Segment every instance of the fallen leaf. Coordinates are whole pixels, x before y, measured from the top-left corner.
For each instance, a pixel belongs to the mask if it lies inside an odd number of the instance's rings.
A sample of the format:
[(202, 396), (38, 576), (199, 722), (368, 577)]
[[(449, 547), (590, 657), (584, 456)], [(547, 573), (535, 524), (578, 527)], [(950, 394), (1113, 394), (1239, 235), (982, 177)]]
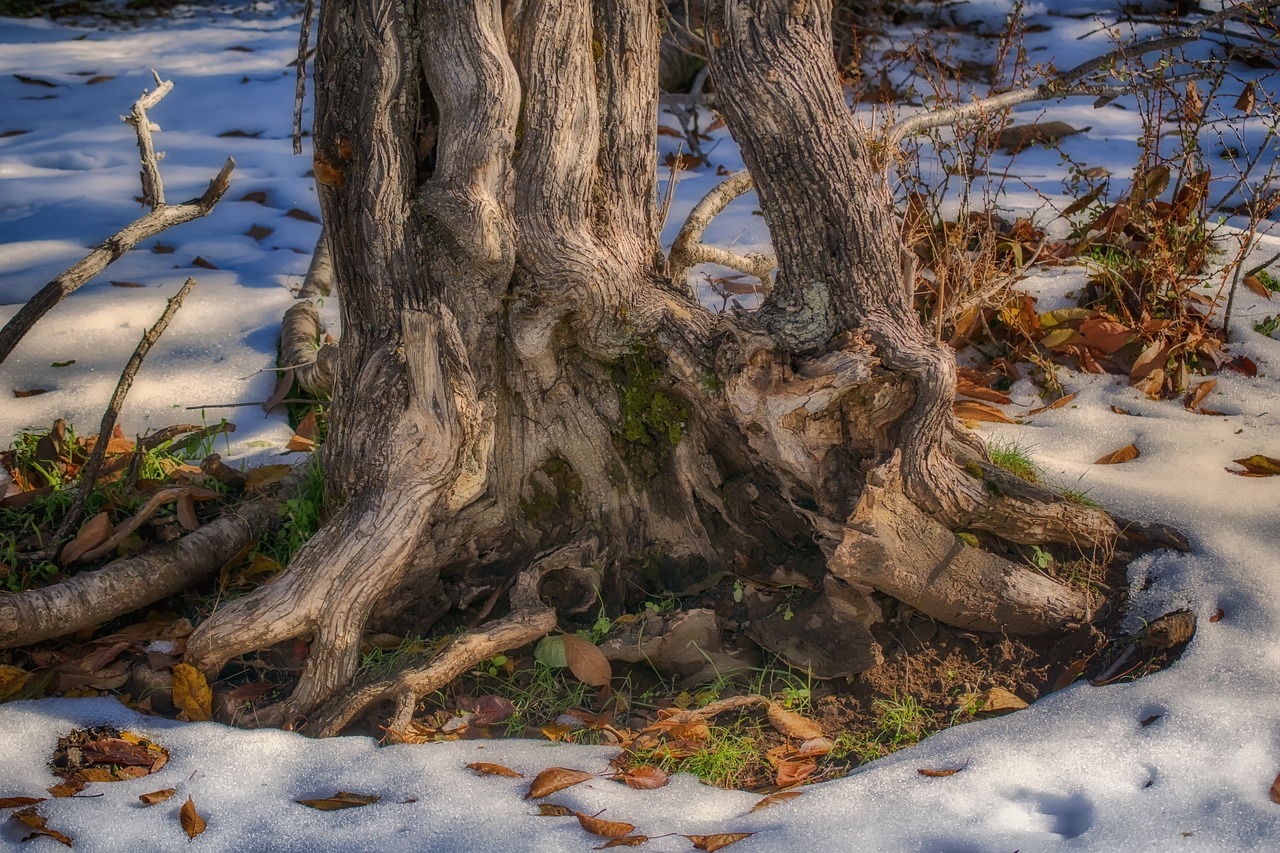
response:
[(754, 806), (750, 809), (750, 813), (777, 805), (803, 795), (804, 791), (794, 790), (780, 791), (769, 795), (756, 802)]
[(775, 784), (778, 788), (786, 788), (801, 784), (812, 775), (817, 769), (816, 761), (809, 759), (803, 760), (791, 760), (779, 762), (776, 769)]
[(612, 676), (611, 664), (608, 659), (598, 647), (586, 640), (574, 634), (565, 634), (562, 638), (567, 666), (578, 680), (589, 685), (602, 687), (609, 684)]
[(1133, 330), (1114, 320), (1099, 318), (1092, 318), (1081, 323), (1077, 331), (1080, 338), (1079, 342), (1106, 355), (1111, 355), (1127, 344), (1133, 336)]
[(1273, 782), (1269, 791), (1269, 795), (1272, 801), (1280, 805), (1280, 775), (1279, 773)]
[(1019, 710), (1028, 707), (1028, 703), (1005, 688), (997, 687), (991, 687), (978, 697), (982, 703), (977, 710), (981, 713), (995, 713)]
[(49, 88), (55, 88), (59, 85), (43, 79), (17, 74), (12, 75), (19, 81), (25, 84), (39, 86)]
[(593, 778), (595, 774), (567, 768), (553, 767), (540, 772), (533, 781), (524, 799), (538, 799)]
[(711, 853), (749, 837), (755, 833), (749, 832), (742, 833), (723, 833), (711, 835), (684, 835), (684, 837), (691, 841), (696, 849), (703, 850)]
[(18, 796), (10, 797), (0, 798), (0, 809), (5, 809), (22, 807), (32, 805), (45, 801), (45, 797), (35, 797)]
[(647, 843), (650, 837), (643, 835), (628, 835), (617, 838), (613, 838), (601, 845), (592, 848), (597, 850), (621, 847), (635, 847)]
[(1134, 460), (1140, 456), (1140, 451), (1133, 443), (1105, 455), (1095, 460), (1093, 464), (1119, 464)]
[(1010, 404), (1012, 400), (1008, 396), (989, 388), (979, 386), (961, 379), (957, 381), (956, 393), (979, 400), (1004, 405)]
[(294, 208), (283, 214), (287, 217), (296, 219), (301, 221), (313, 223), (320, 223), (321, 220), (313, 214), (305, 210), (298, 208)]
[(1146, 727), (1160, 719), (1161, 715), (1159, 714), (1152, 714), (1139, 722), (1140, 727)]
[(1067, 666), (1054, 682), (1051, 688), (1051, 693), (1064, 689), (1068, 686), (1076, 681), (1083, 673), (1086, 665), (1086, 661), (1082, 659), (1074, 662)]
[(1219, 608), (1210, 616), (1209, 620), (1212, 624), (1220, 621), (1224, 618), (1225, 614), (1223, 609)]
[(476, 718), (475, 722), (479, 725), (496, 725), (506, 721), (518, 711), (513, 702), (503, 697), (491, 695), (484, 695), (477, 699), (475, 708)]
[(28, 808), (13, 814), (10, 818), (23, 824), (32, 829), (31, 833), (22, 839), (24, 841), (41, 836), (52, 838), (71, 848), (73, 839), (62, 833), (48, 828), (46, 824), (46, 818), (37, 814), (33, 808)]
[(85, 523), (72, 541), (66, 545), (62, 552), (61, 559), (63, 565), (69, 565), (77, 560), (83, 555), (98, 547), (112, 537), (114, 533), (114, 528), (110, 520), (109, 512), (102, 511)]
[(1013, 125), (1000, 132), (996, 142), (997, 147), (1008, 149), (1015, 153), (1029, 145), (1040, 143), (1052, 143), (1083, 131), (1061, 121), (1050, 121), (1026, 125)]
[(285, 464), (277, 464), (261, 466), (250, 470), (247, 475), (244, 488), (248, 492), (259, 491), (281, 480), (292, 471), (292, 466)]
[(545, 803), (539, 805), (539, 816), (563, 817), (574, 816), (577, 812), (564, 806), (556, 804)]
[(621, 772), (616, 778), (623, 782), (629, 787), (640, 790), (646, 790), (659, 788), (669, 784), (669, 775), (659, 768), (651, 765), (642, 765), (637, 767), (629, 768)]
[(1272, 291), (1265, 286), (1257, 276), (1250, 275), (1245, 277), (1241, 283), (1249, 290), (1259, 296), (1268, 300), (1272, 299)]
[(923, 768), (917, 768), (917, 774), (930, 778), (942, 778), (951, 776), (963, 770), (968, 764), (953, 768), (948, 768), (939, 770)]
[(0, 666), (0, 702), (15, 694), (25, 686), (30, 674), (22, 668), (6, 664)]
[(96, 85), (116, 79), (114, 76), (106, 75), (98, 75), (93, 77), (92, 77), (86, 81), (86, 85)]
[(190, 796), (185, 804), (181, 807), (179, 815), (181, 826), (191, 840), (206, 830), (207, 823), (198, 813)]
[(172, 788), (168, 788), (140, 795), (139, 799), (144, 805), (151, 806), (164, 802), (171, 798), (176, 793), (176, 789)]
[(628, 835), (635, 827), (630, 823), (609, 821), (604, 819), (579, 812), (575, 814), (582, 828), (592, 834), (607, 838), (614, 838)]
[(203, 673), (189, 664), (179, 663), (171, 668), (173, 679), (172, 697), (174, 705), (179, 708), (189, 722), (210, 721), (212, 714), (212, 692)]
[(200, 527), (200, 523), (195, 513), (195, 499), (189, 494), (179, 498), (176, 503), (176, 514), (180, 524), (186, 531), (195, 531)]
[(142, 284), (130, 281), (118, 280), (112, 280), (108, 283), (112, 286), (124, 288), (142, 288), (146, 286)]
[(1251, 378), (1256, 376), (1258, 368), (1255, 362), (1251, 359), (1245, 356), (1239, 356), (1227, 362), (1226, 366)]
[(482, 775), (495, 775), (513, 778), (524, 778), (524, 774), (518, 772), (499, 764), (484, 762), (473, 762), (466, 765), (468, 768), (473, 770)]
[(953, 405), (953, 411), (956, 417), (962, 420), (969, 420), (1014, 424), (1017, 422), (1003, 412), (990, 405), (981, 402), (965, 400), (957, 400)]
[(260, 681), (238, 686), (229, 693), (230, 698), (237, 702), (255, 701), (280, 685), (270, 681)]
[(310, 799), (299, 799), (294, 801), (313, 809), (329, 811), (361, 807), (378, 802), (382, 798), (377, 795), (366, 795), (350, 792), (340, 791), (329, 797)]
[(17, 136), (24, 135), (31, 132), (30, 130), (22, 130), (12, 130), (0, 132), (0, 139), (7, 138), (11, 138)]
[(197, 256), (191, 263), (192, 266), (213, 270), (220, 269), (216, 265), (200, 256)]
[(1075, 392), (1064, 395), (1053, 402), (1047, 405), (1030, 410), (1028, 414), (1033, 415), (1041, 413), (1045, 411), (1060, 408), (1068, 404), (1075, 399)]
[(274, 229), (269, 227), (254, 224), (245, 234), (256, 241), (260, 241), (274, 233)]
[(263, 405), (264, 412), (269, 415), (275, 408), (280, 407), (288, 396), (293, 384), (296, 370), (292, 367), (287, 367), (279, 372), (268, 400)]
[(827, 755), (834, 749), (834, 742), (823, 736), (819, 736), (804, 741), (792, 757), (799, 758), (819, 757)]
[(1193, 411), (1199, 409), (1200, 405), (1216, 385), (1216, 379), (1211, 378), (1195, 386), (1186, 396), (1184, 400), (1184, 407)]
[(50, 795), (56, 798), (64, 798), (73, 796), (80, 792), (84, 787), (87, 781), (77, 778), (73, 778), (61, 783), (57, 784), (46, 789)]
[(286, 450), (294, 452), (310, 452), (315, 450), (317, 446), (315, 441), (297, 434), (293, 434), (286, 445)]
[(33, 389), (21, 390), (14, 389), (13, 393), (15, 398), (27, 398), (44, 394), (49, 392), (48, 389), (38, 388)]
[(1130, 202), (1135, 204), (1156, 199), (1167, 187), (1171, 178), (1171, 170), (1167, 164), (1158, 164), (1145, 172), (1135, 181), (1131, 189)]
[(153, 252), (157, 254), (171, 254), (175, 252), (175, 247), (159, 243), (157, 243), (152, 249)]
[(815, 722), (799, 714), (785, 709), (777, 703), (770, 702), (768, 706), (767, 714), (770, 724), (779, 732), (789, 737), (805, 740), (822, 737), (823, 733), (820, 726)]
[(1245, 471), (1226, 469), (1231, 473), (1241, 476), (1256, 477), (1267, 477), (1280, 475), (1280, 459), (1258, 454), (1246, 458), (1233, 460), (1237, 464), (1242, 466)]
[(247, 193), (239, 199), (240, 201), (258, 203), (258, 204), (265, 205), (268, 199), (268, 196), (266, 192), (260, 190)]
[(150, 767), (155, 759), (155, 754), (144, 746), (119, 738), (100, 738), (82, 746), (82, 754), (85, 761), (91, 764), (109, 764)]
[(72, 365), (76, 363), (75, 359), (59, 362), (55, 362), (51, 363), (51, 367), (58, 368), (63, 368)]
[(244, 138), (255, 139), (261, 136), (262, 131), (250, 132), (236, 129), (217, 134), (217, 138)]
[(296, 435), (313, 441), (314, 442), (317, 438), (319, 431), (316, 410), (313, 408), (307, 412), (299, 422), (295, 432)]

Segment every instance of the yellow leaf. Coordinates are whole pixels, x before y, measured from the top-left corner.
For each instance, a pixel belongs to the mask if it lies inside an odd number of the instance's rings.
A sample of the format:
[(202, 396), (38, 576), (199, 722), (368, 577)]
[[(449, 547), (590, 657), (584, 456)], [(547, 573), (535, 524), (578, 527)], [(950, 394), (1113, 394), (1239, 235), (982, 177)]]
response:
[(179, 663), (171, 667), (173, 678), (173, 702), (182, 712), (187, 720), (194, 722), (211, 720), (212, 714), (212, 693), (203, 673), (187, 663)]
[(15, 694), (24, 687), (29, 677), (29, 673), (19, 667), (8, 665), (0, 665), (0, 702)]

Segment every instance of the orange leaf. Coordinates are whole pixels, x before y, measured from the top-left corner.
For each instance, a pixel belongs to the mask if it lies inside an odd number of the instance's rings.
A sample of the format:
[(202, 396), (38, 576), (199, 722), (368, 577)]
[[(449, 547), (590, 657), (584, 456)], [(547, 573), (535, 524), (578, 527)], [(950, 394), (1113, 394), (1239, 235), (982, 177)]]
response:
[(474, 762), (466, 765), (469, 769), (474, 770), (482, 775), (495, 775), (513, 778), (524, 778), (524, 774), (518, 772), (499, 764), (484, 762)]
[(4, 809), (15, 808), (32, 805), (43, 801), (48, 798), (40, 797), (33, 797), (18, 796), (10, 797), (0, 798), (0, 809)]
[(541, 772), (533, 781), (528, 792), (524, 798), (529, 799), (541, 798), (593, 778), (594, 774), (582, 771), (557, 767), (552, 767)]
[(83, 525), (75, 537), (63, 550), (61, 559), (64, 565), (68, 565), (74, 562), (83, 555), (98, 547), (109, 539), (115, 533), (108, 511), (102, 511)]
[(702, 850), (711, 853), (749, 837), (755, 833), (749, 832), (743, 833), (723, 833), (711, 835), (684, 835), (684, 837), (691, 841), (696, 849)]
[(1192, 391), (1187, 394), (1183, 405), (1188, 409), (1194, 411), (1198, 409), (1200, 405), (1216, 385), (1216, 379), (1212, 378), (1198, 384)]
[(604, 654), (598, 647), (577, 635), (567, 634), (562, 637), (566, 661), (570, 670), (581, 682), (594, 686), (604, 686), (609, 684), (612, 676), (611, 666)]
[(669, 784), (669, 774), (657, 767), (649, 765), (642, 765), (622, 771), (617, 778), (633, 789), (645, 790), (659, 788)]
[(778, 764), (776, 773), (775, 784), (780, 788), (785, 788), (800, 784), (817, 770), (816, 762), (810, 759), (800, 761), (783, 761)]
[(139, 799), (144, 805), (151, 806), (168, 800), (176, 793), (176, 789), (168, 788), (140, 795)]
[(1235, 104), (1235, 108), (1245, 114), (1246, 116), (1251, 115), (1255, 107), (1256, 99), (1254, 85), (1251, 81), (1245, 87)]
[(1270, 797), (1273, 802), (1280, 804), (1280, 774), (1276, 778), (1273, 782), (1269, 792)]
[(823, 733), (819, 725), (815, 722), (799, 714), (786, 710), (776, 703), (770, 703), (767, 712), (770, 724), (779, 732), (786, 736), (806, 740), (823, 737)]
[(1064, 395), (1053, 402), (1047, 405), (1030, 410), (1028, 414), (1032, 415), (1041, 413), (1048, 410), (1060, 408), (1066, 405), (1076, 398), (1075, 392)]
[(172, 696), (173, 702), (185, 716), (189, 722), (210, 721), (212, 714), (212, 692), (203, 673), (189, 664), (179, 663), (171, 667), (173, 678), (173, 687)]
[(962, 378), (957, 381), (956, 393), (979, 400), (1004, 405), (1010, 404), (1012, 400), (1007, 396), (995, 390), (974, 384)]
[(316, 447), (316, 443), (312, 440), (297, 434), (294, 434), (287, 443), (286, 450), (296, 452), (308, 452), (313, 451)]
[(1269, 300), (1272, 298), (1272, 293), (1261, 281), (1257, 276), (1250, 275), (1245, 277), (1241, 282), (1245, 287), (1257, 295)]
[(1146, 377), (1158, 368), (1162, 368), (1166, 361), (1170, 346), (1168, 342), (1163, 339), (1159, 339), (1146, 347), (1136, 360), (1130, 372), (1130, 380), (1132, 384)]
[(207, 823), (197, 812), (191, 797), (189, 797), (185, 804), (181, 807), (179, 815), (181, 826), (191, 840), (206, 830)]
[(576, 816), (582, 828), (592, 834), (607, 838), (614, 838), (628, 835), (635, 827), (630, 823), (609, 821), (604, 819), (579, 812), (575, 812)]
[(749, 811), (754, 812), (777, 805), (781, 803), (795, 798), (801, 796), (804, 792), (797, 790), (791, 790), (777, 792), (767, 796), (758, 801)]
[(959, 767), (938, 770), (923, 768), (918, 768), (916, 772), (922, 776), (932, 778), (941, 778), (951, 776), (966, 768), (967, 764)]
[(1099, 318), (1093, 318), (1082, 322), (1078, 330), (1079, 342), (1106, 355), (1111, 355), (1128, 343), (1133, 333), (1130, 329), (1117, 321)]
[(1210, 617), (1209, 621), (1212, 623), (1216, 623), (1220, 621), (1224, 618), (1225, 614), (1224, 610), (1222, 608), (1218, 608)]
[(1093, 464), (1118, 464), (1127, 462), (1140, 457), (1140, 451), (1133, 443), (1107, 454), (1095, 460)]
[(962, 420), (970, 420), (1013, 424), (1017, 422), (1001, 411), (988, 404), (974, 401), (963, 400), (953, 403), (953, 410), (956, 417)]
[(1267, 477), (1280, 475), (1280, 459), (1258, 454), (1246, 458), (1233, 460), (1235, 463), (1244, 467), (1245, 471), (1226, 469), (1231, 473), (1242, 476), (1257, 477)]
[(73, 846), (71, 838), (46, 826), (46, 818), (36, 813), (33, 808), (27, 808), (13, 814), (12, 819), (19, 821), (34, 831), (23, 840), (41, 836), (50, 837), (69, 847)]

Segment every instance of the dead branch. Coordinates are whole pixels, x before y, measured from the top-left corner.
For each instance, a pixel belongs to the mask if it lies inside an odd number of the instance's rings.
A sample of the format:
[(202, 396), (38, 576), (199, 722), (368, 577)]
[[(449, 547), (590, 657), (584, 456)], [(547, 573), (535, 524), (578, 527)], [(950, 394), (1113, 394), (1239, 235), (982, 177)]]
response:
[(243, 548), (280, 524), (282, 503), (294, 493), (306, 476), (301, 466), (285, 477), (270, 493), (226, 510), (219, 518), (180, 539), (113, 562), (97, 570), (82, 572), (53, 585), (12, 595), (0, 595), (0, 648), (20, 647), (94, 626), (173, 595), (217, 571)]
[(306, 86), (306, 63), (309, 39), (314, 10), (314, 0), (306, 0), (303, 9), (300, 29), (295, 94), (294, 117), (294, 130), (293, 147), (295, 156), (302, 153), (302, 117)]
[[(143, 361), (150, 349), (163, 333), (185, 298), (196, 284), (196, 280), (189, 277), (177, 294), (170, 298), (162, 315), (142, 337), (122, 373), (102, 418), (99, 433), (88, 461), (82, 466), (76, 496), (51, 544), (55, 554), (63, 542), (79, 524), (86, 504), (96, 484), (120, 410)], [(163, 190), (156, 184), (156, 191), (162, 194)]]
[[(1189, 44), (1199, 39), (1206, 30), (1231, 20), (1280, 6), (1280, 0), (1255, 0), (1224, 9), (1172, 34), (1153, 37), (1122, 46), (1049, 78), (1037, 86), (1014, 90), (947, 109), (917, 113), (890, 126), (885, 134), (885, 146), (894, 146), (909, 135), (928, 129), (952, 125), (965, 119), (1018, 105), (1084, 95), (1107, 99), (1134, 92), (1147, 86), (1172, 82), (1169, 77), (1126, 84), (1114, 84), (1106, 82), (1115, 66), (1126, 59), (1154, 52), (1169, 50)], [(1177, 79), (1199, 79), (1203, 74), (1183, 75)]]
[(772, 256), (759, 253), (739, 254), (719, 247), (702, 244), (701, 238), (710, 221), (727, 207), (730, 202), (754, 188), (750, 173), (745, 169), (728, 178), (705, 195), (691, 211), (674, 242), (668, 260), (671, 279), (682, 288), (689, 268), (700, 263), (715, 263), (735, 269), (760, 279), (767, 291), (770, 283), (770, 275), (777, 265)]
[(151, 132), (160, 129), (152, 125), (146, 112), (172, 89), (172, 81), (159, 81), (160, 85), (156, 90), (142, 95), (124, 120), (136, 129), (141, 160), (143, 196), (151, 210), (95, 248), (88, 256), (47, 284), (15, 314), (0, 332), (0, 364), (4, 361), (40, 318), (66, 297), (96, 276), (138, 243), (177, 225), (205, 216), (212, 211), (229, 187), (230, 175), (235, 166), (234, 158), (229, 157), (206, 191), (199, 197), (177, 205), (165, 205), (163, 185), (158, 170), (158, 157), (152, 144)]

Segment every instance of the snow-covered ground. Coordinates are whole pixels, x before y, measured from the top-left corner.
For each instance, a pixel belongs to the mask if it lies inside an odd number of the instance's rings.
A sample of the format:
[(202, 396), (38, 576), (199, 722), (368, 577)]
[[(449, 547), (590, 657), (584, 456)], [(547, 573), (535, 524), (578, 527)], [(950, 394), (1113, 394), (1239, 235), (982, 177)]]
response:
[[(663, 789), (642, 792), (600, 778), (549, 798), (584, 812), (635, 824), (644, 835), (753, 832), (734, 852), (824, 849), (929, 851), (1154, 850), (1266, 850), (1280, 847), (1280, 805), (1268, 796), (1280, 762), (1280, 481), (1228, 474), (1232, 459), (1259, 453), (1280, 458), (1280, 343), (1253, 332), (1253, 322), (1280, 309), (1242, 290), (1231, 350), (1258, 363), (1258, 377), (1222, 372), (1207, 407), (1228, 413), (1215, 418), (1147, 399), (1115, 377), (1062, 373), (1074, 403), (984, 432), (1026, 446), (1051, 476), (1136, 519), (1174, 521), (1193, 542), (1192, 553), (1148, 555), (1131, 568), (1137, 619), (1185, 606), (1200, 616), (1197, 637), (1176, 666), (1135, 683), (1067, 688), (1014, 715), (957, 727), (771, 809), (747, 813), (759, 797), (707, 788), (684, 776)], [(288, 7), (259, 2), (242, 15), (199, 14), (119, 32), (0, 18), (0, 247), (0, 320), (92, 246), (139, 215), (136, 150), (131, 129), (118, 120), (157, 71), (177, 87), (153, 112), (169, 200), (196, 197), (229, 153), (238, 160), (232, 188), (214, 214), (144, 243), (50, 313), (0, 368), (0, 437), (63, 418), (92, 431), (133, 345), (189, 274), (200, 283), (144, 365), (120, 418), (128, 434), (200, 418), (237, 422), (229, 455), (279, 453), (291, 433), (280, 417), (213, 405), (266, 399), (277, 328), (305, 269), (319, 227), (302, 214), (318, 214), (308, 156), (293, 157), (290, 143), (297, 19)], [(0, 705), (0, 796), (38, 796), (55, 781), (46, 764), (58, 737), (74, 727), (108, 722), (160, 741), (174, 757), (158, 774), (138, 780), (90, 786), (89, 796), (46, 801), (40, 812), (81, 851), (170, 850), (186, 844), (176, 814), (189, 795), (209, 826), (193, 843), (208, 850), (577, 851), (599, 843), (570, 818), (543, 818), (522, 796), (528, 781), (475, 775), (467, 762), (499, 762), (531, 776), (549, 765), (603, 772), (609, 750), (534, 742), (490, 741), (381, 748), (363, 737), (316, 741), (285, 732), (240, 730), (140, 716), (109, 699), (61, 699)], [(1073, 158), (1127, 177), (1135, 160), (1137, 125), (1124, 101), (1096, 111), (1085, 100), (1053, 114), (1088, 131), (1063, 143)], [(1031, 18), (1052, 28), (1030, 36), (1031, 56), (1066, 66), (1108, 47), (1094, 20), (1061, 17), (1034, 3)], [(683, 173), (664, 236), (670, 241), (691, 204), (719, 180), (713, 165), (741, 168), (735, 147), (720, 132), (708, 168)], [(714, 223), (707, 237), (746, 250), (767, 250), (767, 235), (747, 196)], [(1015, 160), (1016, 174), (1065, 206), (1064, 167), (1052, 151), (1026, 151)], [(340, 790), (381, 795), (379, 804), (347, 811), (317, 813), (292, 802)], [(1027, 282), (1047, 306), (1084, 282), (1082, 271), (1059, 268)], [(1009, 4), (990, 0), (960, 6), (956, 16), (999, 21)], [(1093, 459), (1132, 442), (1142, 457), (1124, 465), (1094, 466)], [(137, 795), (169, 786), (179, 791), (168, 803), (143, 809)], [(0, 821), (0, 847), (18, 849), (26, 827)], [(1018, 414), (1042, 403), (1028, 384), (1012, 389)], [(688, 850), (690, 841), (674, 836), (650, 841), (647, 850)], [(953, 777), (925, 778), (915, 769), (963, 766)], [(1255, 252), (1256, 263), (1280, 250), (1273, 237)], [(10, 391), (35, 388), (49, 393), (18, 399)], [(1006, 203), (1039, 205), (1030, 191)], [(21, 849), (56, 849), (44, 838)], [(678, 142), (663, 136), (662, 156)], [(265, 202), (239, 200), (261, 191)]]

